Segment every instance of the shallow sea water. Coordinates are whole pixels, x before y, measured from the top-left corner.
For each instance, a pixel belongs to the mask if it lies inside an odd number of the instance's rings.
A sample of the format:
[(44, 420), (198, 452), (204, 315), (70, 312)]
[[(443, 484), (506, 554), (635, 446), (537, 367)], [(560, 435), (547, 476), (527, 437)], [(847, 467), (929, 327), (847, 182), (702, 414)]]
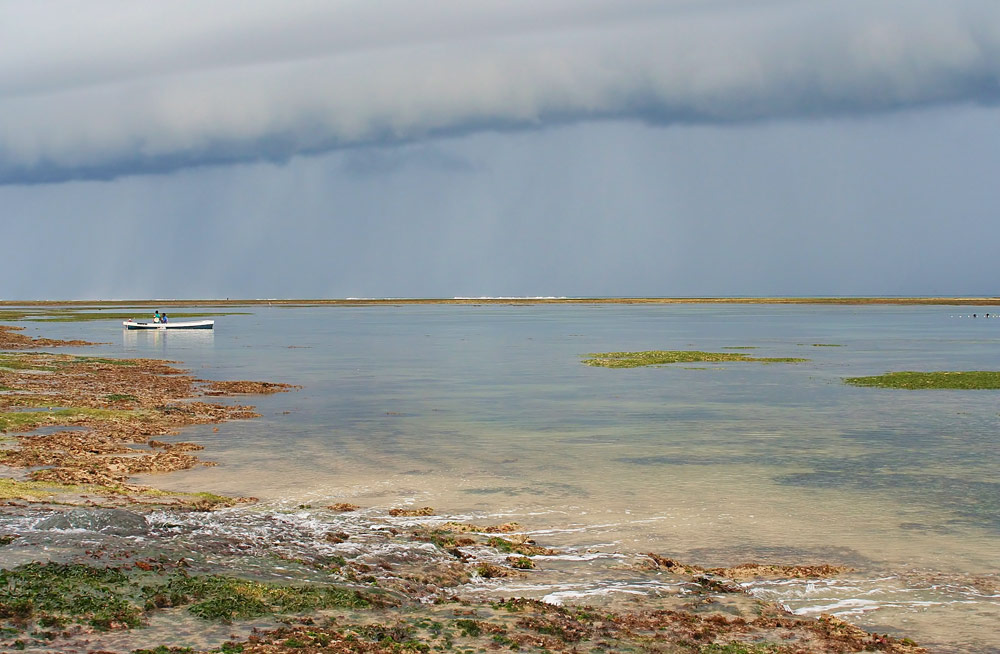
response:
[[(85, 352), (173, 359), (203, 378), (268, 380), (302, 385), (296, 392), (245, 399), (264, 415), (261, 419), (187, 429), (179, 438), (205, 445), (202, 458), (221, 465), (137, 480), (164, 488), (259, 496), (264, 505), (207, 518), (197, 529), (249, 534), (261, 514), (282, 515), (288, 542), (309, 541), (313, 522), (375, 521), (398, 506), (433, 506), (436, 520), (517, 521), (541, 544), (568, 552), (525, 580), (492, 581), (480, 587), (482, 593), (523, 594), (559, 602), (672, 591), (623, 574), (619, 561), (648, 551), (706, 567), (745, 562), (847, 564), (858, 571), (834, 581), (756, 582), (750, 590), (802, 614), (834, 613), (872, 630), (907, 635), (937, 651), (1000, 652), (1000, 477), (1000, 391), (907, 391), (849, 387), (842, 378), (898, 370), (1000, 370), (1000, 319), (969, 318), (982, 307), (711, 305), (611, 305), (517, 306), (253, 307), (250, 315), (218, 317), (215, 332), (124, 333), (116, 322), (40, 324), (43, 335), (113, 342)], [(662, 349), (726, 350), (755, 356), (808, 358), (809, 362), (696, 364), (627, 369), (591, 368), (580, 361), (589, 352)], [(347, 501), (365, 508), (352, 518), (326, 516), (299, 508)]]

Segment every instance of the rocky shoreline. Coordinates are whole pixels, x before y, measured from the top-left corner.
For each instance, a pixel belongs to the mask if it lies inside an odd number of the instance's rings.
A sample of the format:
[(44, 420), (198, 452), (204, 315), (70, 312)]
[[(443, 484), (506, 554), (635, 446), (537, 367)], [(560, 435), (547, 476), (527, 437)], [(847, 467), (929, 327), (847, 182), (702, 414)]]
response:
[[(9, 327), (0, 332), (0, 398), (1, 463), (10, 470), (0, 484), (6, 515), (21, 516), (31, 529), (0, 534), (0, 552), (16, 553), (19, 564), (0, 571), (0, 644), (5, 651), (178, 653), (185, 652), (350, 652), (509, 651), (680, 652), (696, 654), (780, 654), (859, 651), (924, 652), (909, 639), (869, 633), (835, 617), (805, 618), (748, 595), (740, 580), (755, 578), (823, 578), (848, 572), (830, 564), (781, 566), (744, 563), (732, 567), (707, 569), (653, 552), (619, 563), (628, 575), (659, 582), (673, 590), (617, 606), (558, 605), (533, 599), (493, 596), (489, 591), (494, 580), (529, 578), (558, 559), (560, 553), (526, 536), (517, 524), (483, 525), (436, 520), (433, 508), (390, 508), (384, 516), (346, 523), (358, 507), (345, 502), (317, 509), (333, 527), (300, 536), (296, 548), (283, 547), (281, 538), (264, 537), (256, 544), (237, 534), (205, 536), (197, 522), (182, 517), (254, 500), (193, 493), (171, 493), (129, 483), (131, 475), (211, 465), (194, 454), (201, 446), (164, 440), (188, 426), (256, 417), (252, 406), (209, 402), (203, 398), (290, 391), (292, 386), (262, 382), (214, 382), (197, 379), (167, 362), (148, 359), (115, 359), (19, 351), (85, 343), (26, 338)], [(159, 644), (148, 636), (122, 637), (171, 610), (203, 624), (231, 624), (234, 638)], [(93, 533), (98, 544), (91, 549), (57, 555), (47, 548), (68, 528)], [(239, 573), (248, 561), (280, 562), (282, 574)], [(261, 515), (253, 519), (280, 524), (280, 516)]]
[[(203, 508), (228, 505), (244, 499), (201, 496), (194, 500), (127, 483), (136, 474), (169, 472), (212, 463), (202, 461), (192, 453), (203, 448), (197, 444), (159, 440), (194, 424), (210, 424), (256, 417), (253, 407), (202, 401), (198, 398), (281, 392), (292, 389), (289, 385), (242, 381), (215, 382), (197, 379), (163, 361), (147, 359), (117, 359), (32, 352), (0, 353), (0, 429), (17, 445), (0, 451), (0, 464), (25, 472), (26, 484), (17, 479), (8, 482), (7, 499), (18, 499), (19, 486), (24, 491), (19, 499), (33, 499), (41, 481), (50, 484), (49, 489), (60, 496), (60, 501), (70, 501), (82, 486), (91, 494), (117, 502), (161, 497), (160, 502), (190, 504)], [(21, 349), (89, 344), (81, 341), (15, 340)], [(16, 337), (23, 336), (4, 328), (0, 333)]]

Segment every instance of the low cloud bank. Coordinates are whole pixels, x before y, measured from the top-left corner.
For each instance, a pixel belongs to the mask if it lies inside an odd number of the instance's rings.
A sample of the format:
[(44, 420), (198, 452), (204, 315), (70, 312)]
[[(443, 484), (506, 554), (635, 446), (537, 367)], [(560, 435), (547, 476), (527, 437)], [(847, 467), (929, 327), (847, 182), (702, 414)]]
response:
[[(719, 123), (864, 114), (948, 103), (995, 103), (1000, 97), (1000, 3), (971, 0), (851, 0), (704, 2), (590, 1), (446, 3), (258, 2), (61, 4), (16, 3), (0, 9), (0, 184), (47, 183), (171, 171), (189, 167), (287, 158), (345, 148), (401, 143), (480, 130), (533, 129), (569, 122), (613, 118), (662, 123)], [(57, 20), (45, 22), (46, 12), (61, 12)]]

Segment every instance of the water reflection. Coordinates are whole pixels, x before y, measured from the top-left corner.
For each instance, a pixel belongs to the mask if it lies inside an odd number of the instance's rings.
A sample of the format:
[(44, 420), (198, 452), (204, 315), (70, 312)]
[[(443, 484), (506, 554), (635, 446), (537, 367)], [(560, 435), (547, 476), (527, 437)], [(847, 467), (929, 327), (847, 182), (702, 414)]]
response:
[(172, 348), (191, 349), (214, 348), (214, 330), (210, 329), (153, 330), (136, 330), (122, 329), (123, 349), (132, 352), (140, 350), (147, 351), (151, 349), (163, 352), (167, 351), (168, 343)]

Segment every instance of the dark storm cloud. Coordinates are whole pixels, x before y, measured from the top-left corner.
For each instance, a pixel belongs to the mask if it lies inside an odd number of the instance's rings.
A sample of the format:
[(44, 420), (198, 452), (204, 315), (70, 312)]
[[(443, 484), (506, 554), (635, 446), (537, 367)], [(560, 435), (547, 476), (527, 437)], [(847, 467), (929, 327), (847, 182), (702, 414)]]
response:
[(295, 156), (373, 145), (390, 145), (485, 130), (528, 129), (595, 119), (631, 119), (657, 123), (722, 123), (880, 112), (945, 103), (995, 103), (1000, 97), (1000, 4), (990, 0), (851, 0), (704, 2), (554, 0), (544, 3), (513, 0), (470, 3), (388, 0), (381, 2), (242, 2), (170, 2), (10, 3), (0, 6), (0, 184), (23, 184), (95, 179), (255, 161), (283, 162)]

